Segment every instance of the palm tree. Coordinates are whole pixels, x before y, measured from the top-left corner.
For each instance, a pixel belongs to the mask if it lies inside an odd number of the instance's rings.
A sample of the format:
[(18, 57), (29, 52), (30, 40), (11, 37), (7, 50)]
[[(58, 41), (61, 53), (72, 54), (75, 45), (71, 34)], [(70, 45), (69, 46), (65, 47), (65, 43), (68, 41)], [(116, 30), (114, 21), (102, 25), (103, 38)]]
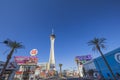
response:
[(3, 75), (8, 64), (12, 56), (12, 55), (16, 49), (23, 48), (23, 44), (22, 46), (21, 43), (15, 42), (17, 41), (5, 40), (3, 43), (7, 45), (7, 46), (11, 48), (11, 49), (7, 57), (7, 59), (3, 68), (0, 75), (0, 77), (1, 79)]
[(60, 70), (60, 75), (62, 78), (62, 64), (59, 64)]
[(79, 65), (79, 59), (75, 58), (76, 63), (78, 68), (78, 72), (79, 72), (78, 74), (80, 79), (80, 74)]
[(92, 46), (91, 45), (93, 46), (92, 50), (95, 51), (95, 50), (99, 52), (101, 55), (105, 63), (108, 68), (114, 79), (114, 80), (118, 80), (114, 77), (116, 76), (114, 75), (112, 70), (105, 57), (104, 56), (102, 51), (101, 50), (101, 49), (105, 49), (105, 40), (107, 39), (103, 38), (94, 38), (94, 39), (89, 41), (88, 44), (88, 46)]

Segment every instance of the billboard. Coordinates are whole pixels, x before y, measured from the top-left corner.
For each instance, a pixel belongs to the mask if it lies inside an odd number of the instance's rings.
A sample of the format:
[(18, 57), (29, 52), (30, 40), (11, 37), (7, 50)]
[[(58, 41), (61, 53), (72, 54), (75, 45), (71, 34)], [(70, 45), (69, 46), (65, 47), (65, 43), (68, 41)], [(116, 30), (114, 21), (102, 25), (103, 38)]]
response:
[(81, 64), (86, 62), (90, 60), (92, 60), (92, 56), (90, 55), (84, 55), (82, 56), (76, 56), (75, 59), (78, 59), (81, 63)]
[(31, 57), (32, 56), (36, 56), (38, 54), (38, 50), (36, 49), (32, 49), (30, 52)]
[(35, 56), (29, 56), (31, 57), (25, 56), (15, 56), (14, 58), (16, 63), (19, 65), (36, 65), (38, 61), (38, 58)]

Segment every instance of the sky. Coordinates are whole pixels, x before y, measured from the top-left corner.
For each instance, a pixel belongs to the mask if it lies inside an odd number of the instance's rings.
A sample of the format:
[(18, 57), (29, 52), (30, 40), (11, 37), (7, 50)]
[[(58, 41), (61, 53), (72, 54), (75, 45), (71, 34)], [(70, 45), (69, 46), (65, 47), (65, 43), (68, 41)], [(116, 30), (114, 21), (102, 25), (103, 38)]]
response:
[[(58, 70), (59, 68), (58, 64), (61, 63), (63, 64), (63, 69), (70, 69), (76, 67), (75, 58), (75, 56), (79, 56), (91, 54), (93, 58), (100, 56), (99, 53), (93, 52), (91, 47), (87, 45), (87, 42), (91, 40), (95, 37), (99, 37), (99, 38), (103, 37), (107, 39), (106, 42), (106, 50), (103, 50), (103, 53), (106, 53), (120, 47), (120, 36), (119, 38), (120, 30), (120, 1), (106, 0), (7, 0), (0, 0), (0, 42), (2, 42), (6, 39), (10, 39), (14, 41), (21, 42), (25, 47), (26, 48), (16, 50), (12, 57), (17, 56), (30, 56), (30, 50), (34, 48), (38, 50), (38, 55), (36, 56), (40, 59), (39, 60), (40, 63), (49, 61), (50, 49), (50, 36), (52, 32), (52, 29), (54, 29), (54, 34), (56, 35), (55, 44), (55, 52), (56, 66)], [(0, 46), (0, 60), (2, 61), (6, 61), (7, 54), (9, 53), (10, 49), (5, 45), (1, 43)]]

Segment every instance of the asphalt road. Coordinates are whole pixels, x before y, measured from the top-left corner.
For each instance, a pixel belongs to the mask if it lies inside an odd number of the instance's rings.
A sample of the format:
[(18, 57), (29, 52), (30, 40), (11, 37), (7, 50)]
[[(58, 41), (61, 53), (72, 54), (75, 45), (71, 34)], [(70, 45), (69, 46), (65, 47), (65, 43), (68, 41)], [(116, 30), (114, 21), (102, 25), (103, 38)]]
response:
[(73, 76), (65, 77), (61, 77), (63, 78), (56, 76), (52, 77), (47, 78), (49, 79), (35, 79), (38, 80), (91, 80), (89, 79), (81, 79), (77, 77), (71, 77)]

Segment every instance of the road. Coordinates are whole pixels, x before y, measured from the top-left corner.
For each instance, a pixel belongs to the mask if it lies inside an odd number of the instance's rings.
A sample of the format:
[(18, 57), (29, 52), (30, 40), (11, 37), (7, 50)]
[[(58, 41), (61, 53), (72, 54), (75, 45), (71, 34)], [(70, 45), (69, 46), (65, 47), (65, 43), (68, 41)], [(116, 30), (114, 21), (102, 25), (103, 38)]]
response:
[(52, 78), (44, 79), (38, 79), (41, 80), (90, 80), (88, 79), (81, 79), (73, 77), (69, 77), (65, 78), (64, 76), (64, 78), (56, 77), (50, 77)]

